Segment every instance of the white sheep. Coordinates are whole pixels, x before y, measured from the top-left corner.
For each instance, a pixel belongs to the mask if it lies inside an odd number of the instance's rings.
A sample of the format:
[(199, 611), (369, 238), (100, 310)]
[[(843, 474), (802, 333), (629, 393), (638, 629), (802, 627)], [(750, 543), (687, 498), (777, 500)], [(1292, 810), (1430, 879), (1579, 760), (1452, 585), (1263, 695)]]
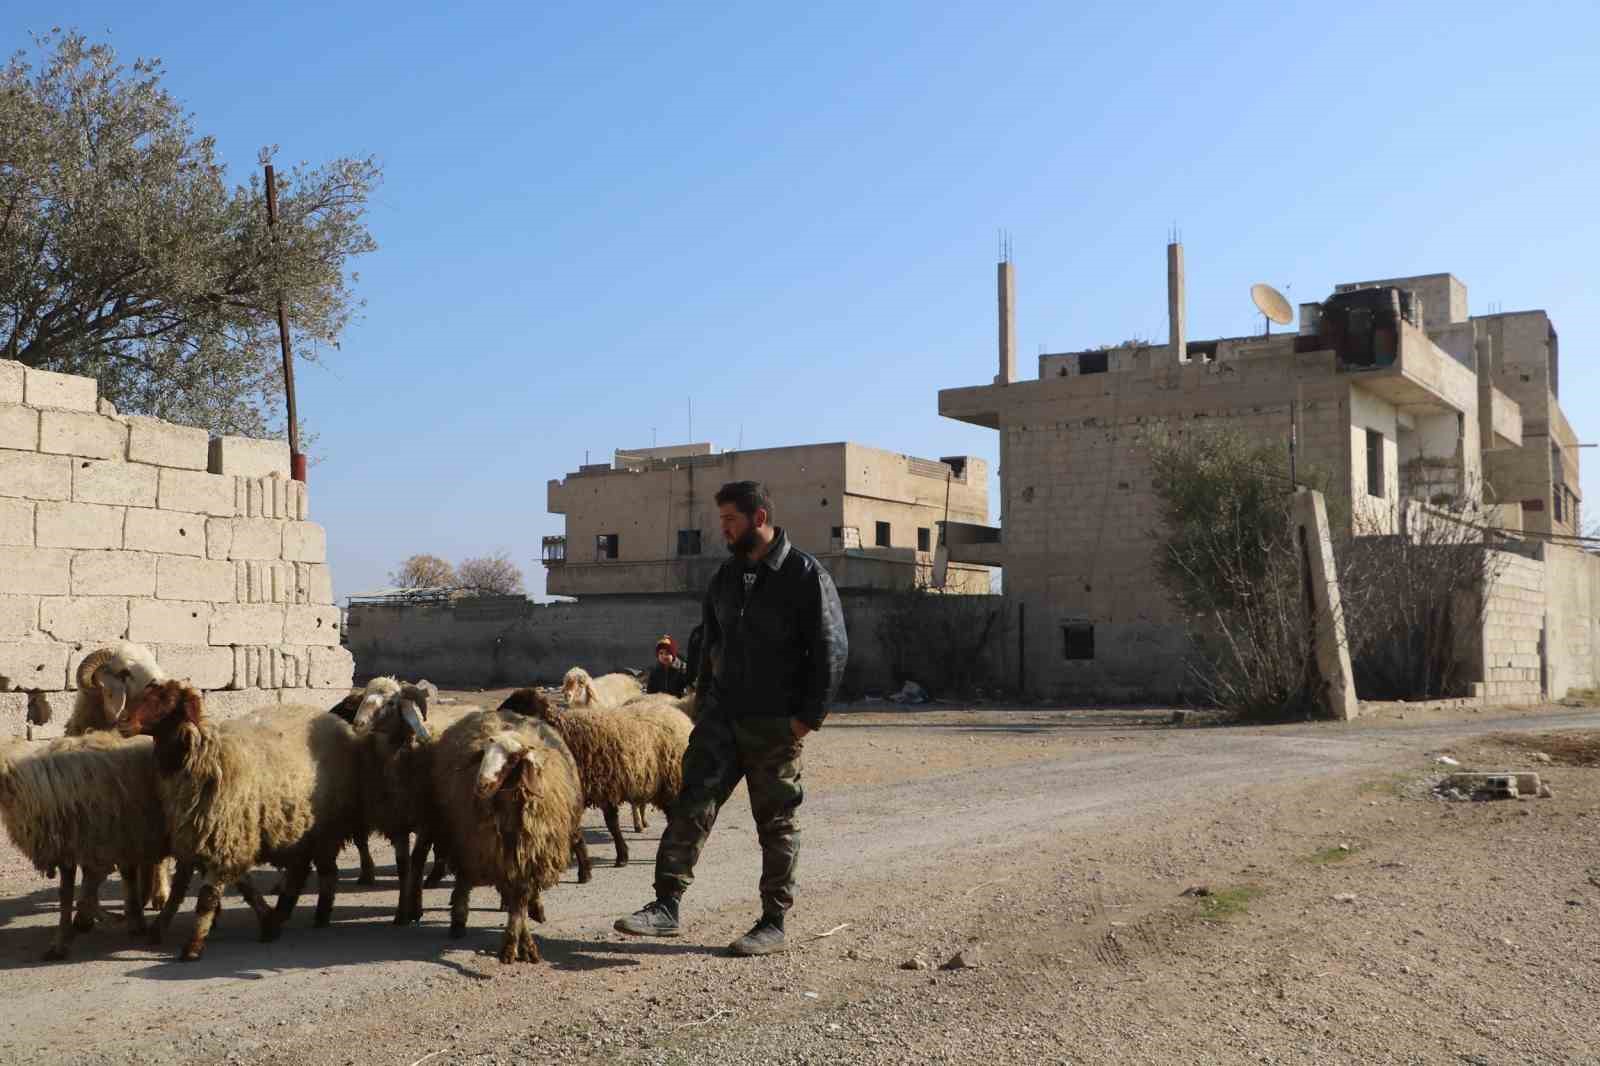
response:
[(76, 675), (77, 689), (73, 712), (64, 728), (65, 736), (79, 736), (93, 731), (115, 730), (129, 700), (137, 698), (147, 686), (167, 679), (154, 654), (143, 645), (127, 642), (120, 643), (91, 652), (80, 662)]
[[(622, 672), (610, 673), (594, 679), (583, 667), (572, 667), (564, 677), (562, 687), (563, 698), (570, 707), (615, 708), (643, 695), (643, 686), (634, 674)], [(641, 832), (649, 826), (645, 805), (632, 804), (631, 811), (635, 832)]]

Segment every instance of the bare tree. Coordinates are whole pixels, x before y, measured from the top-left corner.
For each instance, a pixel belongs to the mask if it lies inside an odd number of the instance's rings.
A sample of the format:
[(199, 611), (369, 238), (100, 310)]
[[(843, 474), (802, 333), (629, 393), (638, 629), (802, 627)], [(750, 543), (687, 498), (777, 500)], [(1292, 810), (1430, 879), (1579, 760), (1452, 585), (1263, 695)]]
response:
[(484, 595), (513, 595), (524, 591), (524, 580), (521, 570), (511, 560), (508, 553), (502, 550), (492, 554), (463, 560), (457, 567), (457, 578), (460, 585)]
[(447, 561), (433, 554), (419, 553), (405, 559), (389, 576), (392, 583), (398, 586), (409, 588), (453, 587), (458, 584), (457, 570)]

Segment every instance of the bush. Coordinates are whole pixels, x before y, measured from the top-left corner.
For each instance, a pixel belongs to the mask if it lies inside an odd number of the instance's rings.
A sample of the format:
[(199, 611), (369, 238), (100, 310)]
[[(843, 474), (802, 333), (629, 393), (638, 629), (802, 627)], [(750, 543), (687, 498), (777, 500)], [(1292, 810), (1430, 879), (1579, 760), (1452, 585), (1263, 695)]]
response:
[(936, 593), (920, 587), (887, 596), (887, 607), (880, 618), (877, 633), (896, 686), (912, 679), (933, 695), (970, 695), (975, 686), (995, 679), (988, 677), (988, 651), (1003, 630), (1001, 600), (992, 596)]

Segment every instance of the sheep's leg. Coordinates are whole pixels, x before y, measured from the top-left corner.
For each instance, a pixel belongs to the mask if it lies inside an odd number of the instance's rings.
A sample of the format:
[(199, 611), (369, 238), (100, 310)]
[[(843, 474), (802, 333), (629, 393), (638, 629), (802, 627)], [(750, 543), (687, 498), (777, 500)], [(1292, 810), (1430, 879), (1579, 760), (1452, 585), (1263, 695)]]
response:
[(643, 832), (648, 826), (647, 809), (645, 804), (631, 804), (631, 808), (635, 832)]
[[(520, 888), (510, 893), (502, 893), (507, 914), (507, 921), (499, 957), (502, 964), (517, 962), (525, 957), (526, 945), (531, 945), (532, 936), (527, 926), (528, 896), (526, 888)], [(538, 949), (534, 948), (531, 953), (535, 956), (527, 961), (535, 961)]]
[(70, 863), (64, 863), (59, 866), (59, 918), (57, 931), (51, 945), (43, 955), (43, 961), (58, 961), (66, 958), (74, 930), (73, 919), (75, 896), (76, 866)]
[(120, 866), (124, 895), (125, 919), (131, 933), (136, 935), (145, 932), (146, 926), (143, 910), (144, 900), (148, 891), (148, 879), (151, 871), (146, 865), (135, 862)]
[(325, 928), (330, 924), (333, 907), (337, 891), (338, 873), (336, 855), (323, 854), (315, 859), (318, 876), (318, 897), (314, 917), (314, 928)]
[(434, 848), (434, 862), (423, 887), (430, 888), (438, 887), (451, 870), (450, 864), (447, 857), (440, 848)]
[(356, 882), (361, 885), (374, 885), (377, 881), (374, 862), (370, 852), (368, 835), (364, 833), (357, 837), (355, 843), (358, 851), (360, 866), (360, 872)]
[(147, 892), (143, 904), (158, 910), (163, 908), (171, 893), (172, 879), (170, 860), (164, 860), (148, 867), (144, 872), (143, 883)]
[(534, 889), (531, 893), (529, 904), (529, 916), (542, 925), (546, 922), (546, 917), (542, 902), (541, 894), (538, 889)]
[(276, 912), (256, 886), (251, 876), (247, 873), (236, 881), (235, 885), (241, 896), (251, 908), (258, 920), (258, 939), (264, 943), (276, 941), (281, 934), (282, 922)]
[(422, 877), (427, 852), (432, 842), (427, 832), (419, 832), (415, 840), (406, 877), (402, 882), (400, 897), (394, 921), (398, 926), (420, 922), (422, 914), (421, 894), (422, 890)]
[(99, 901), (99, 890), (107, 874), (106, 870), (83, 868), (82, 880), (77, 897), (77, 910), (74, 919), (75, 929), (80, 932), (90, 932), (103, 917)]
[(410, 867), (410, 834), (404, 832), (390, 838), (394, 851), (397, 875), (397, 879), (402, 888), (406, 883)]
[(459, 939), (466, 936), (470, 897), (470, 887), (463, 880), (459, 879), (452, 892), (450, 903), (451, 922), (449, 931), (452, 938)]
[(580, 829), (574, 836), (572, 844), (573, 853), (578, 869), (577, 879), (580, 884), (589, 883), (592, 879), (592, 862), (584, 839)]
[(284, 872), (282, 888), (277, 901), (276, 912), (279, 924), (287, 923), (298, 901), (310, 872), (310, 860), (301, 858), (292, 862)]
[(618, 808), (614, 805), (607, 805), (602, 808), (607, 828), (613, 839), (616, 853), (615, 866), (620, 867), (626, 866), (629, 860), (628, 848), (619, 823)]
[(189, 941), (181, 951), (179, 957), (183, 961), (193, 961), (202, 957), (205, 947), (205, 943), (221, 905), (221, 892), (215, 884), (208, 880), (201, 886), (197, 896), (194, 927)]
[(160, 945), (176, 916), (187, 893), (194, 871), (194, 863), (190, 861), (177, 862), (168, 895), (150, 932), (150, 942), (154, 945)]

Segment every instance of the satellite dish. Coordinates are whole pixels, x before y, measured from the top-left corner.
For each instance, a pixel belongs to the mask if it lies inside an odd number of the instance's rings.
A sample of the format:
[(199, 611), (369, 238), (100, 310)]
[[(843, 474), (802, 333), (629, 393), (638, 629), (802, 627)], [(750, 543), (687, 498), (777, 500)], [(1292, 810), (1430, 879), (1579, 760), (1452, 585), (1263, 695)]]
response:
[(1273, 287), (1263, 283), (1258, 283), (1251, 286), (1251, 297), (1256, 307), (1268, 321), (1267, 331), (1270, 335), (1270, 323), (1275, 322), (1282, 325), (1290, 324), (1294, 318), (1293, 309), (1285, 297)]

